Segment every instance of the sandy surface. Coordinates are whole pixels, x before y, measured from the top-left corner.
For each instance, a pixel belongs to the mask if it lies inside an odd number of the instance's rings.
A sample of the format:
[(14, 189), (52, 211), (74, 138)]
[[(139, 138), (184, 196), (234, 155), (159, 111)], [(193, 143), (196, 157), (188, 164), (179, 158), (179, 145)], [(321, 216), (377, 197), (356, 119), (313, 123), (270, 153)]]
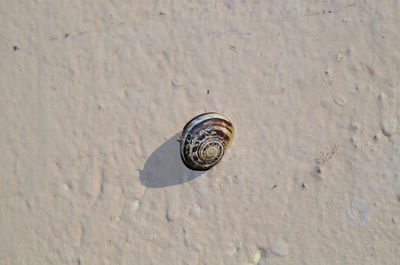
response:
[[(236, 0), (218, 1), (22, 1), (0, 0), (0, 169), (0, 264), (140, 264), (400, 264), (400, 72), (400, 2), (394, 0), (370, 1), (277, 1)], [(185, 169), (179, 157), (178, 135), (189, 118), (206, 111), (218, 111), (232, 119), (236, 127), (236, 138), (223, 160), (210, 171), (199, 173)]]

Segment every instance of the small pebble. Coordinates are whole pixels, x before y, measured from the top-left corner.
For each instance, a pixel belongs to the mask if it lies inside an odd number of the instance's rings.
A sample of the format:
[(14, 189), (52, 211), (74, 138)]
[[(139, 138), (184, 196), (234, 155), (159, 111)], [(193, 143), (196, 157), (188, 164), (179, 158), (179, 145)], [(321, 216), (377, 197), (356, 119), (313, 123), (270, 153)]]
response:
[(396, 102), (394, 98), (394, 97), (384, 94), (386, 93), (381, 93), (378, 98), (379, 102), (380, 116), (380, 121), (381, 129), (384, 135), (386, 136), (390, 136), (396, 131), (398, 123), (397, 114), (395, 110), (395, 106)]
[(175, 87), (181, 87), (182, 85), (181, 81), (180, 80), (175, 78), (176, 79), (172, 79), (171, 82), (171, 84)]
[(338, 52), (336, 55), (336, 61), (338, 62), (342, 61), (343, 57), (343, 53), (342, 52)]
[(178, 216), (177, 213), (175, 213), (168, 209), (166, 209), (166, 218), (168, 222), (172, 222), (177, 219)]
[(261, 259), (261, 255), (262, 257), (260, 249), (255, 255), (254, 259), (253, 264), (259, 264), (259, 263)]
[(337, 105), (341, 107), (345, 104), (345, 100), (340, 96), (339, 96), (335, 98), (334, 101)]
[(14, 52), (20, 49), (19, 48), (19, 47), (15, 45), (14, 47), (13, 45), (13, 50)]
[(270, 249), (273, 254), (283, 257), (287, 255), (288, 255), (289, 252), (287, 243), (284, 241), (280, 239), (275, 243), (271, 249)]
[(140, 200), (135, 200), (133, 204), (132, 209), (134, 211), (136, 211), (140, 208), (141, 202)]

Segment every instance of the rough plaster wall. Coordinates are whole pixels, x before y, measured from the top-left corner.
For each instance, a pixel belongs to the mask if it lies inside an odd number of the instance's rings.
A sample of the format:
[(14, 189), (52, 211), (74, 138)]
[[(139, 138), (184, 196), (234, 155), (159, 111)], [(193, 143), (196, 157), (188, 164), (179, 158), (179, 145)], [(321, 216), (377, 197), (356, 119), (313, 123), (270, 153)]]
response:
[[(400, 116), (399, 88), (400, 56), (400, 2), (391, 0), (375, 1), (259, 1), (253, 0), (205, 1), (16, 1), (0, 0), (0, 259), (2, 264), (347, 264), (396, 264), (400, 259), (400, 130), (397, 126)], [(179, 158), (177, 138), (186, 121), (203, 111), (218, 111), (230, 117), (236, 126), (236, 139), (222, 162), (210, 171), (201, 174), (185, 169)]]

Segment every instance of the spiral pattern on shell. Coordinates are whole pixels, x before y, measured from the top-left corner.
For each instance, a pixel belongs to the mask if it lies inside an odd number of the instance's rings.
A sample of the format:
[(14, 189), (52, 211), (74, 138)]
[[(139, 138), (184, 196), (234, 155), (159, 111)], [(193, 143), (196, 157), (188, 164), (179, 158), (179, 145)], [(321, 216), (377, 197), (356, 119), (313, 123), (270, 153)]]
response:
[(195, 117), (186, 124), (183, 130), (180, 141), (180, 151), (182, 160), (187, 167), (193, 170), (208, 170), (219, 162), (222, 158), (227, 149), (231, 145), (235, 132), (232, 122), (226, 117), (217, 113), (212, 112), (199, 115)]

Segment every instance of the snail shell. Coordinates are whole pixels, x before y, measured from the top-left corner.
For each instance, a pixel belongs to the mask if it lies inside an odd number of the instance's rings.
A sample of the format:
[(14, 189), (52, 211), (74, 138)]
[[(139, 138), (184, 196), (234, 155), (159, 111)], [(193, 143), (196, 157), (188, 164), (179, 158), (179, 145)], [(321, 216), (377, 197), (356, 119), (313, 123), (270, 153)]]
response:
[(212, 112), (199, 115), (195, 117), (186, 124), (183, 130), (180, 141), (180, 151), (182, 160), (187, 167), (193, 170), (208, 170), (220, 161), (226, 151), (230, 146), (234, 137), (235, 131), (233, 124), (228, 118), (220, 114), (213, 112)]

